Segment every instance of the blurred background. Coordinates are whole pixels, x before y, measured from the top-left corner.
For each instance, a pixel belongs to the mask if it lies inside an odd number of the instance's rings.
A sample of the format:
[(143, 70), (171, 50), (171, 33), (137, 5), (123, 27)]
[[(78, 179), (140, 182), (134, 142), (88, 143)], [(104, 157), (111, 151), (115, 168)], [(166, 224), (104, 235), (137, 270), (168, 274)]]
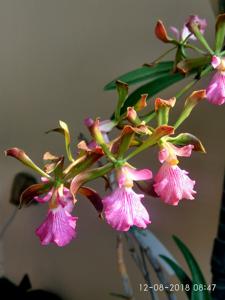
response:
[[(205, 0), (169, 0), (113, 0), (39, 0), (0, 0), (0, 154), (8, 147), (17, 146), (23, 148), (36, 163), (42, 164), (42, 155), (46, 150), (60, 154), (63, 150), (64, 142), (60, 135), (44, 135), (46, 130), (56, 127), (59, 119), (66, 121), (70, 127), (74, 138), (82, 131), (86, 132), (83, 125), (83, 119), (88, 116), (105, 118), (109, 117), (115, 105), (116, 97), (115, 92), (103, 92), (103, 86), (118, 75), (151, 61), (167, 48), (154, 37), (154, 26), (159, 17), (167, 25), (182, 26), (184, 21), (189, 14), (198, 14), (208, 20), (206, 36), (212, 43), (214, 36), (214, 25), (215, 18), (209, 2)], [(108, 226), (97, 218), (96, 212), (86, 199), (81, 198), (77, 205), (75, 213), (79, 218), (77, 239), (64, 249), (52, 245), (42, 248), (34, 232), (46, 215), (46, 206), (34, 206), (19, 211), (4, 240), (4, 263), (5, 275), (18, 284), (25, 272), (29, 274), (34, 288), (43, 288), (56, 292), (66, 300), (111, 300), (110, 292), (122, 292), (122, 287), (116, 264), (116, 233)], [(207, 149), (207, 155), (194, 154), (191, 159), (182, 160), (182, 166), (190, 171), (191, 177), (196, 180), (197, 197), (195, 201), (182, 201), (178, 208), (165, 205), (157, 199), (146, 199), (145, 203), (149, 210), (152, 221), (151, 229), (179, 260), (184, 265), (182, 258), (171, 238), (172, 234), (179, 236), (192, 250), (210, 283), (210, 258), (217, 227), (224, 170), (224, 134), (225, 128), (223, 107), (216, 107), (205, 102), (195, 110), (192, 116), (180, 129), (198, 135)], [(13, 207), (9, 202), (9, 193), (15, 173), (26, 169), (16, 161), (1, 154), (0, 159), (0, 225), (12, 211)], [(143, 280), (133, 262), (127, 254), (127, 262), (130, 275), (138, 299), (148, 299), (148, 295), (139, 293), (139, 285)], [(134, 161), (140, 167), (150, 167), (155, 174), (159, 166), (156, 157), (156, 153), (147, 151)], [(167, 98), (172, 97), (182, 83), (160, 94)], [(95, 183), (103, 194), (103, 182), (99, 181)], [(209, 78), (199, 84), (198, 88), (205, 88)], [(186, 299), (183, 295), (178, 299)]]

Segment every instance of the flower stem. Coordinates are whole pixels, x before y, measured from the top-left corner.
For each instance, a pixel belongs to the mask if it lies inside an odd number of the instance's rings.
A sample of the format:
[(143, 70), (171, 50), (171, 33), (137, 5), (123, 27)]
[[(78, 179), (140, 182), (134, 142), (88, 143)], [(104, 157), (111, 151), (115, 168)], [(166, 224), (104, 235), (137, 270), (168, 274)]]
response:
[(168, 54), (177, 48), (177, 45), (173, 47), (168, 50), (161, 55), (150, 64), (156, 64), (157, 63)]
[(195, 79), (190, 82), (182, 89), (175, 95), (176, 99), (180, 98), (183, 94), (187, 92), (191, 87), (197, 83), (198, 79)]
[(198, 27), (199, 26), (194, 26), (193, 31), (194, 29), (194, 33), (196, 37), (199, 41), (212, 56), (214, 53), (214, 52), (211, 48), (206, 40), (200, 31)]
[(207, 53), (201, 49), (196, 46), (195, 46), (191, 44), (186, 44), (185, 47), (188, 48), (189, 48), (196, 51), (201, 54), (206, 55)]

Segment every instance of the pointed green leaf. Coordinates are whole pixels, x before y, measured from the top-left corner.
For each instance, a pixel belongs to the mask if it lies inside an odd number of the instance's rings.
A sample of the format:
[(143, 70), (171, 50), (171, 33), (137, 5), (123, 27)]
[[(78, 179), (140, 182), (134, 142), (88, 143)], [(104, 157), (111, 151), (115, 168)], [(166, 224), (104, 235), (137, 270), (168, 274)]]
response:
[[(192, 295), (191, 299), (194, 300), (212, 300), (210, 293), (206, 290), (201, 290), (200, 286), (207, 286), (207, 284), (199, 266), (197, 262), (192, 254), (185, 244), (177, 237), (173, 235), (173, 238), (175, 242), (184, 256), (185, 259), (189, 267), (192, 277), (192, 285), (193, 283)], [(196, 285), (196, 289), (194, 288)]]
[(185, 291), (186, 292), (188, 299), (192, 300), (191, 299), (191, 290), (192, 282), (188, 275), (185, 272), (180, 266), (171, 259), (163, 255), (160, 255), (160, 256), (174, 271), (179, 280), (184, 286), (186, 285), (190, 287), (190, 288), (189, 292), (186, 288)]
[(120, 76), (106, 85), (103, 90), (111, 90), (116, 89), (116, 81), (121, 81), (125, 82), (130, 85), (138, 83), (149, 79), (153, 77), (156, 77), (163, 74), (164, 73), (168, 73), (173, 67), (173, 62), (171, 61), (164, 61), (166, 62), (161, 62), (157, 64), (152, 65), (145, 65), (137, 69), (131, 71), (125, 74)]
[(216, 36), (215, 45), (215, 49), (218, 53), (222, 50), (224, 42), (225, 32), (225, 14), (222, 14), (217, 17), (216, 26)]
[(137, 89), (132, 93), (129, 96), (125, 102), (123, 107), (120, 113), (123, 114), (127, 109), (127, 107), (131, 106), (131, 107), (135, 105), (140, 98), (141, 93), (142, 94), (148, 94), (148, 98), (153, 96), (157, 94), (159, 92), (163, 90), (173, 84), (180, 81), (184, 78), (185, 78), (183, 74), (177, 73), (168, 73), (162, 75), (158, 78), (145, 84)]

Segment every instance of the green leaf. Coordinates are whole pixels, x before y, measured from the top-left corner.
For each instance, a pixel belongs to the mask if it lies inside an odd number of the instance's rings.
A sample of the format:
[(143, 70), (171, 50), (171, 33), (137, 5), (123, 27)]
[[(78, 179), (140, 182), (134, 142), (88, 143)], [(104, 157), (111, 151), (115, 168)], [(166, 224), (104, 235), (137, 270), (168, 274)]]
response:
[(127, 107), (134, 106), (140, 98), (140, 95), (144, 94), (148, 94), (148, 98), (153, 96), (157, 94), (159, 92), (163, 90), (173, 84), (182, 80), (184, 77), (182, 74), (178, 73), (167, 73), (162, 75), (158, 78), (151, 81), (145, 84), (137, 89), (132, 93), (129, 95), (122, 108), (120, 114), (123, 114), (127, 109)]
[(141, 82), (145, 80), (147, 80), (153, 77), (157, 77), (163, 74), (164, 73), (168, 73), (168, 71), (172, 70), (173, 66), (173, 62), (171, 61), (164, 61), (166, 62), (161, 62), (157, 64), (150, 66), (145, 65), (139, 68), (120, 76), (106, 85), (103, 90), (111, 90), (116, 89), (116, 81), (121, 81), (126, 83), (130, 85)]
[(167, 141), (176, 145), (177, 146), (185, 146), (189, 144), (193, 145), (194, 146), (193, 150), (196, 151), (204, 153), (206, 152), (204, 147), (200, 140), (195, 136), (189, 133), (182, 133), (174, 137), (169, 137), (168, 136)]
[(191, 290), (192, 282), (188, 275), (185, 272), (180, 266), (171, 259), (166, 256), (162, 255), (159, 256), (174, 270), (174, 271), (179, 280), (184, 286), (186, 285), (190, 287), (190, 291), (189, 291), (185, 289), (185, 293), (187, 294), (188, 298), (189, 299), (191, 300)]
[(219, 10), (222, 14), (223, 13), (225, 12), (225, 4), (224, 0), (219, 0)]
[[(201, 291), (199, 286), (207, 287), (207, 284), (198, 264), (194, 257), (190, 251), (187, 247), (178, 237), (174, 236), (173, 237), (173, 238), (175, 242), (184, 256), (185, 259), (189, 267), (192, 277), (192, 285), (193, 283), (192, 295), (191, 300), (212, 300), (210, 293), (206, 290)], [(196, 290), (193, 288), (196, 287)]]
[(219, 53), (223, 47), (225, 34), (225, 14), (222, 14), (217, 17), (216, 26), (216, 35), (215, 46), (215, 50)]

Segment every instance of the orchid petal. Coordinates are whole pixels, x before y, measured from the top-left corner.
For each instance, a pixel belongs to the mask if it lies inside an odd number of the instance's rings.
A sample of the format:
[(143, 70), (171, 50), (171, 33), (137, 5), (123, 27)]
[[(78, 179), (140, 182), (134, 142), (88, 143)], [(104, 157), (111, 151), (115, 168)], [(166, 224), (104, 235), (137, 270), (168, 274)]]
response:
[(139, 170), (128, 167), (122, 167), (126, 170), (125, 171), (130, 179), (134, 181), (149, 180), (152, 178), (152, 174), (151, 170), (147, 169), (143, 169)]
[(177, 156), (186, 157), (190, 157), (193, 149), (194, 149), (194, 146), (190, 144), (183, 147), (176, 147), (175, 145), (171, 144), (170, 145), (173, 149), (175, 153)]

